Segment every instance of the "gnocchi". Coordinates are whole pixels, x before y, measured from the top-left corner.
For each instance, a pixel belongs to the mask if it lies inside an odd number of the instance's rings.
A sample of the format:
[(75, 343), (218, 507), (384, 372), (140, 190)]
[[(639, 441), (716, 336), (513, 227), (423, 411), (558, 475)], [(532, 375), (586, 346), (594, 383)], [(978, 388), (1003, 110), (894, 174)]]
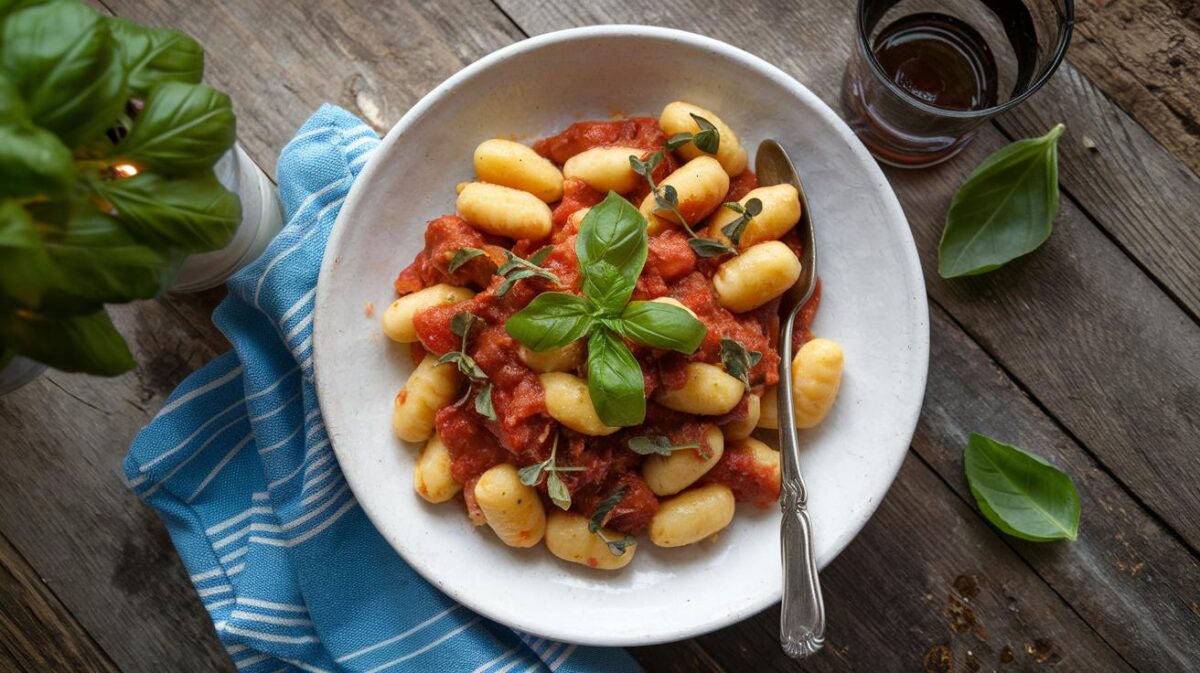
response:
[(730, 488), (722, 484), (710, 484), (686, 491), (663, 502), (652, 518), (648, 529), (651, 542), (661, 547), (675, 547), (689, 545), (710, 537), (723, 529), (731, 522), (735, 508), (735, 498)]
[(385, 310), (381, 320), (384, 333), (388, 338), (400, 343), (413, 343), (419, 341), (412, 319), (418, 311), (435, 306), (456, 304), (475, 297), (475, 292), (467, 288), (440, 283), (396, 299)]
[(441, 503), (452, 499), (463, 487), (453, 479), (451, 472), (451, 458), (447, 448), (436, 434), (425, 445), (414, 467), (414, 488), (421, 497), (431, 503)]
[(514, 547), (533, 547), (541, 541), (546, 531), (546, 519), (543, 505), (536, 490), (522, 483), (516, 467), (507, 463), (490, 468), (480, 476), (474, 488), (474, 496), (488, 525), (506, 545)]
[(801, 272), (801, 263), (785, 244), (778, 241), (770, 241), (754, 245), (731, 259), (721, 264), (712, 280), (719, 304), (733, 313), (743, 313), (754, 309), (781, 295), (795, 283)]
[(620, 428), (607, 426), (601, 421), (592, 403), (588, 387), (587, 381), (571, 374), (560, 372), (547, 372), (539, 376), (545, 395), (547, 412), (549, 416), (563, 425), (582, 434), (590, 436), (604, 436), (616, 432)]
[(844, 355), (840, 346), (830, 339), (815, 338), (803, 345), (796, 354), (791, 365), (793, 381), (795, 419), (797, 427), (804, 428), (815, 427), (827, 416), (839, 391), (843, 367)]
[(684, 385), (679, 388), (663, 388), (655, 394), (657, 402), (668, 409), (698, 415), (714, 416), (729, 413), (740, 401), (744, 392), (744, 385), (740, 380), (730, 375), (715, 365), (698, 362), (692, 362), (685, 365), (686, 377)]
[[(699, 156), (679, 168), (664, 179), (659, 187), (664, 192), (670, 186), (677, 193), (679, 213), (689, 224), (699, 222), (715, 210), (721, 203), (729, 188), (729, 177), (716, 160), (708, 156)], [(648, 194), (641, 203), (640, 210), (649, 222), (649, 229), (652, 234), (665, 227), (680, 224), (674, 212), (659, 211), (653, 194)]]
[[(620, 569), (631, 562), (637, 547), (636, 543), (630, 545), (619, 555), (613, 554), (599, 536), (590, 532), (588, 526), (588, 519), (578, 514), (554, 510), (549, 516), (546, 524), (545, 539), (547, 549), (555, 556), (565, 561), (581, 564), (595, 569), (610, 570)], [(601, 533), (611, 539), (619, 539), (623, 536), (616, 531), (601, 529)]]
[(482, 142), (475, 150), (473, 160), (476, 174), (482, 182), (505, 186), (530, 193), (545, 203), (552, 203), (562, 198), (564, 175), (552, 162), (537, 154), (531, 147), (513, 141), (502, 139), (493, 139)]
[(673, 495), (693, 484), (711, 469), (723, 456), (725, 439), (720, 429), (715, 426), (709, 426), (702, 436), (699, 448), (672, 451), (669, 456), (655, 455), (650, 456), (642, 463), (642, 477), (655, 495)]
[[(691, 116), (696, 115), (709, 121), (719, 132), (719, 144), (716, 158), (729, 177), (741, 174), (746, 169), (748, 162), (748, 154), (731, 128), (714, 113), (704, 108), (681, 101), (675, 101), (665, 107), (660, 116), (659, 123), (664, 132), (670, 137), (680, 133), (695, 133), (701, 130), (700, 124)], [(681, 155), (689, 159), (707, 155), (690, 142), (678, 149)]]
[[(377, 323), (389, 341), (411, 344), (420, 361), (393, 401), (392, 428), (399, 439), (424, 445), (413, 457), (412, 485), (417, 496), (431, 503), (460, 502), (474, 525), (487, 525), (504, 545), (526, 548), (542, 543), (558, 559), (600, 570), (618, 570), (633, 561), (642, 532), (658, 547), (674, 548), (712, 539), (732, 521), (738, 501), (766, 507), (780, 497), (780, 454), (751, 436), (755, 429), (778, 427), (778, 319), (761, 308), (791, 288), (804, 270), (787, 237), (802, 216), (799, 193), (790, 185), (758, 185), (738, 135), (715, 112), (676, 100), (655, 117), (577, 122), (559, 134), (527, 145), (504, 139), (485, 139), (474, 148), (474, 179), (456, 186), (455, 212), (428, 222), (424, 248), (393, 281), (397, 294)], [(835, 342), (813, 338), (789, 364), (795, 385), (797, 426), (810, 427), (827, 416), (840, 388), (843, 354)], [(722, 229), (739, 216), (720, 205), (736, 196), (743, 206), (758, 198), (763, 208), (745, 224), (733, 255)], [(692, 320), (675, 311), (627, 311), (628, 301), (646, 301), (682, 308)], [(720, 142), (711, 156), (695, 146), (696, 133)], [(739, 358), (751, 352), (767, 358), (746, 374)], [(659, 209), (654, 188), (675, 198), (675, 208)], [(807, 333), (814, 313), (805, 311), (801, 331)], [(461, 266), (482, 254), (492, 263)], [(649, 177), (640, 174), (643, 164), (658, 167)]]
[(395, 398), (392, 420), (393, 430), (400, 439), (411, 442), (421, 442), (429, 439), (433, 433), (436, 412), (454, 400), (462, 376), (453, 364), (439, 364), (434, 356), (426, 355)]
[[(740, 237), (737, 247), (743, 250), (757, 243), (779, 239), (799, 222), (801, 215), (801, 207), (798, 190), (790, 184), (781, 184), (753, 189), (737, 202), (744, 207), (752, 199), (758, 199), (762, 205), (762, 211), (757, 215), (750, 219)], [(710, 237), (727, 244), (732, 242), (721, 230), (738, 218), (740, 214), (728, 208), (719, 208), (709, 220), (708, 233)]]
[(563, 167), (563, 175), (567, 178), (575, 178), (581, 180), (593, 189), (603, 193), (613, 191), (619, 194), (624, 194), (632, 191), (642, 183), (641, 178), (631, 167), (629, 156), (642, 158), (646, 151), (631, 147), (616, 146), (614, 147), (598, 147), (586, 150), (568, 159)]
[(485, 233), (515, 239), (542, 240), (550, 234), (552, 227), (552, 214), (550, 208), (533, 194), (509, 187), (481, 182), (473, 182), (463, 185), (458, 195), (456, 206), (459, 215), (470, 224)]

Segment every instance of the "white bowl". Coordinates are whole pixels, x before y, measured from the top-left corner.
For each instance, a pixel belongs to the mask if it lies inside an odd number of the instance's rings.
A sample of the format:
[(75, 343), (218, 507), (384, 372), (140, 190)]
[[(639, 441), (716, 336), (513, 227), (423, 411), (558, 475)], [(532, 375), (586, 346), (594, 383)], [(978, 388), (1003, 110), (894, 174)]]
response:
[(364, 318), (364, 305), (371, 301), (381, 310), (394, 298), (390, 282), (422, 246), (425, 221), (454, 210), (455, 184), (472, 178), (472, 152), (479, 142), (497, 136), (531, 139), (555, 133), (576, 120), (609, 118), (614, 113), (656, 116), (666, 103), (680, 98), (716, 111), (738, 133), (751, 153), (763, 138), (778, 138), (797, 163), (811, 201), (821, 256), (824, 296), (813, 332), (840, 341), (846, 353), (845, 377), (837, 404), (820, 429), (802, 433), (804, 474), (808, 484), (819, 566), (826, 566), (860, 530), (885, 495), (907, 451), (921, 404), (927, 371), (928, 317), (922, 276), (913, 240), (900, 206), (877, 165), (843, 122), (809, 90), (769, 63), (719, 41), (685, 32), (640, 26), (605, 26), (560, 31), (515, 43), (472, 64), (423, 97), (388, 133), (348, 196), (326, 250), (317, 293), (315, 355), (319, 400), (341, 467), (361, 505), (383, 535), (414, 569), (447, 594), (487, 617), (539, 636), (595, 645), (641, 645), (679, 639), (714, 630), (754, 614), (780, 599), (779, 512), (744, 505), (716, 542), (661, 550), (644, 539), (633, 562), (619, 573), (598, 571), (556, 560), (543, 546), (522, 551), (504, 547), (487, 528), (472, 527), (458, 501), (431, 507), (415, 495), (410, 482), (418, 447), (398, 441), (390, 431), (392, 399), (412, 369), (406, 349), (384, 339), (376, 318)]

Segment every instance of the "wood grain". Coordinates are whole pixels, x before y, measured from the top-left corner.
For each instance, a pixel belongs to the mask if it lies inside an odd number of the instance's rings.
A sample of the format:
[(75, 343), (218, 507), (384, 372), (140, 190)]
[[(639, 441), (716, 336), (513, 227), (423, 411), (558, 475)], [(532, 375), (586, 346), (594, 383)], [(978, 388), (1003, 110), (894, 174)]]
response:
[(1070, 53), (1071, 61), (1109, 97), (1116, 102), (1195, 172), (1200, 172), (1200, 8), (1193, 0), (1077, 0), (1075, 34)]
[[(1200, 481), (1200, 465), (1186, 447), (1200, 443), (1200, 417), (1194, 411), (1200, 392), (1200, 329), (1070, 198), (1063, 199), (1054, 235), (1040, 250), (994, 273), (970, 279), (943, 282), (936, 274), (936, 250), (949, 200), (965, 172), (1008, 141), (995, 127), (983, 127), (976, 141), (952, 162), (921, 171), (888, 170), (888, 178), (905, 208), (925, 271), (927, 291), (993, 357), (1128, 488), (1179, 533), (1193, 549), (1200, 548), (1200, 493), (1191, 485)], [(783, 13), (764, 0), (748, 0), (724, 18), (703, 3), (681, 0), (637, 7), (617, 2), (549, 5), (528, 0), (501, 0), (506, 11), (526, 32), (537, 33), (596, 22), (644, 22), (707, 33), (768, 59), (803, 82), (835, 107), (852, 34), (850, 14), (839, 2), (809, 2)]]
[(116, 673), (118, 669), (41, 580), (36, 573), (4, 537), (0, 535), (0, 670), (30, 673), (61, 671), (93, 671), (101, 673)]

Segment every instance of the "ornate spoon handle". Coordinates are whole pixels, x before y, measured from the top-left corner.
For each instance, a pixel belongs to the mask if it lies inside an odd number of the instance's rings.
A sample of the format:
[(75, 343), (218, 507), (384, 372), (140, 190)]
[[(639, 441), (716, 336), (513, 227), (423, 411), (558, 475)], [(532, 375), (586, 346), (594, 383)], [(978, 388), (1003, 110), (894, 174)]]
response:
[(781, 613), (781, 644), (786, 653), (793, 658), (807, 657), (821, 648), (824, 642), (825, 616), (812, 537), (811, 521), (807, 509), (807, 494), (799, 464), (799, 442), (795, 424), (791, 365), (794, 324), (801, 302), (789, 315), (781, 330), (780, 351), (782, 356), (778, 400), (778, 413), (783, 484), (781, 496), (782, 519), (781, 544), (784, 577)]

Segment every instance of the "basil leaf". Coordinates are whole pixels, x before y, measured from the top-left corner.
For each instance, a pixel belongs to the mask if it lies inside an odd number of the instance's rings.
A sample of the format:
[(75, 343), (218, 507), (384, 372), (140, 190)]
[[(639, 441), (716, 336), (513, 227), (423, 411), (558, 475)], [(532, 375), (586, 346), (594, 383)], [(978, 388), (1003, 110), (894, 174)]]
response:
[(698, 256), (706, 258), (719, 256), (727, 254), (737, 254), (737, 250), (731, 246), (715, 240), (697, 237), (694, 237), (687, 240), (689, 245)]
[(452, 274), (473, 258), (486, 254), (483, 250), (472, 247), (463, 247), (456, 252), (451, 261), (448, 267), (448, 272)]
[(613, 265), (603, 259), (592, 266), (590, 273), (585, 274), (583, 284), (584, 295), (603, 313), (609, 315), (615, 315), (619, 313), (629, 300), (636, 285), (636, 276), (630, 277)]
[(95, 189), (115, 207), (122, 223), (137, 239), (155, 247), (176, 249), (186, 252), (219, 249), (227, 243), (241, 220), (241, 207), (237, 196), (224, 188), (210, 171), (187, 178), (169, 179), (147, 171), (128, 179), (94, 183)]
[(1042, 137), (1017, 141), (991, 155), (976, 168), (954, 195), (946, 219), (946, 224), (939, 246), (939, 275), (946, 278), (981, 274), (998, 268), (1011, 260), (1035, 250), (1050, 236), (1059, 201), (1057, 161), (1057, 141), (1065, 128), (1060, 123)]
[(497, 418), (493, 405), (492, 396), (493, 387), (492, 383), (488, 382), (482, 386), (476, 396), (474, 405), (477, 412), (481, 415), (490, 420), (495, 421)]
[(749, 372), (762, 359), (762, 353), (757, 351), (749, 351), (738, 341), (728, 338), (722, 338), (719, 345), (719, 356), (727, 373), (741, 380), (748, 389), (750, 385)]
[(233, 146), (236, 135), (236, 123), (229, 96), (206, 85), (166, 81), (155, 85), (150, 91), (143, 108), (134, 121), (128, 134), (114, 150), (117, 154), (149, 167), (160, 173), (170, 175), (186, 174), (212, 167), (223, 154)]
[(597, 506), (589, 520), (588, 527), (590, 533), (596, 533), (601, 530), (605, 518), (618, 503), (624, 498), (627, 493), (628, 489), (625, 485), (620, 485), (605, 497)]
[(626, 306), (620, 317), (620, 333), (625, 337), (637, 343), (655, 348), (674, 350), (686, 354), (694, 353), (707, 335), (707, 327), (683, 308), (660, 302), (635, 301)]
[(645, 217), (630, 203), (612, 191), (600, 204), (591, 208), (581, 224), (576, 242), (576, 252), (585, 280), (596, 271), (598, 262), (603, 261), (613, 266), (624, 276), (635, 281), (641, 272), (647, 257), (647, 223)]
[(25, 101), (29, 115), (38, 125), (58, 135), (68, 147), (73, 147), (96, 137), (114, 123), (125, 105), (127, 97), (126, 74), (105, 19), (81, 2), (58, 0), (13, 11), (5, 20), (0, 38), (0, 69), (7, 73)]
[(20, 197), (62, 194), (71, 183), (75, 173), (73, 159), (70, 151), (53, 133), (33, 126), (21, 127), (4, 125), (0, 130), (0, 197)]
[(85, 315), (60, 318), (32, 312), (0, 312), (0, 341), (21, 354), (64, 372), (81, 372), (114, 377), (133, 368), (135, 363), (125, 342), (112, 324), (107, 314), (102, 309)]
[(52, 281), (54, 270), (34, 223), (28, 212), (14, 201), (1, 201), (0, 206), (0, 295), (26, 307), (33, 308), (38, 306), (44, 292)]
[(653, 435), (651, 436), (637, 436), (628, 440), (628, 446), (631, 450), (640, 455), (655, 455), (670, 456), (674, 450), (693, 449), (700, 449), (700, 443), (672, 444), (669, 438), (661, 435)]
[(1033, 541), (1045, 541), (1061, 539), (1077, 539), (1080, 514), (1080, 498), (1070, 477), (1038, 456), (973, 432), (964, 448), (964, 469), (969, 486), (984, 516), (1001, 531), (1016, 537)]
[(592, 332), (588, 342), (588, 378), (589, 394), (594, 408), (602, 422), (607, 426), (622, 427), (638, 425), (644, 421), (646, 410), (645, 387), (640, 365), (619, 337), (606, 329), (599, 329)]
[(557, 471), (551, 471), (547, 480), (547, 488), (548, 494), (553, 503), (563, 510), (569, 510), (571, 506), (571, 495), (564, 483), (558, 475)]
[(145, 27), (121, 18), (109, 17), (107, 22), (113, 38), (120, 49), (123, 63), (127, 72), (129, 90), (133, 95), (145, 97), (156, 82), (171, 81), (195, 84), (201, 81), (204, 66), (203, 51), (195, 40), (182, 32), (170, 29)]
[[(45, 252), (60, 272), (51, 295), (61, 292), (73, 297), (99, 302), (123, 302), (154, 297), (166, 290), (174, 278), (175, 263), (168, 255), (138, 243), (122, 229), (116, 219), (93, 209), (85, 209), (75, 214), (61, 234), (47, 238), (44, 242)], [(55, 296), (48, 296), (47, 303), (56, 301)]]
[(583, 336), (593, 323), (588, 303), (582, 298), (567, 293), (549, 292), (537, 295), (531, 303), (507, 320), (505, 327), (507, 333), (537, 353), (567, 345)]

